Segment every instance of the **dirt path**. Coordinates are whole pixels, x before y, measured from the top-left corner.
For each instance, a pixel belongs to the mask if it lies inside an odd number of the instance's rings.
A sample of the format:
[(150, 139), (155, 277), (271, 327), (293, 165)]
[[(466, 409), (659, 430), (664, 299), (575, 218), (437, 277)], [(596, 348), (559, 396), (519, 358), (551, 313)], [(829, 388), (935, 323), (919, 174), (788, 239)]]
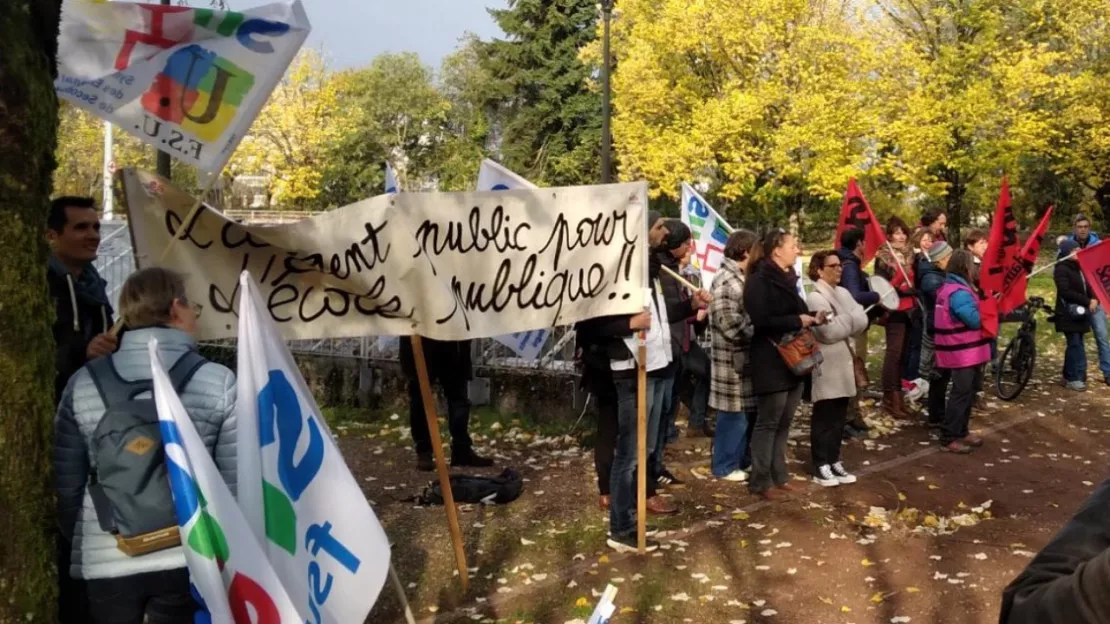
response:
[[(810, 487), (793, 501), (771, 505), (759, 503), (740, 485), (695, 479), (688, 470), (706, 463), (708, 441), (682, 441), (669, 456), (668, 465), (689, 478), (685, 486), (669, 490), (682, 513), (661, 521), (663, 549), (647, 557), (614, 555), (603, 545), (608, 517), (597, 509), (591, 450), (580, 450), (571, 438), (540, 438), (511, 425), (484, 433), (482, 444), (498, 453), (500, 463), (518, 468), (528, 480), (523, 498), (503, 508), (464, 508), (461, 515), (471, 573), (471, 592), (461, 596), (442, 508), (419, 508), (405, 502), (435, 475), (415, 472), (402, 417), (383, 428), (346, 428), (341, 435), (343, 450), (394, 541), (394, 561), (418, 618), (438, 622), (570, 622), (586, 618), (607, 582), (618, 586), (616, 622), (996, 623), (1001, 590), (1062, 525), (1106, 473), (1110, 433), (1110, 390), (1100, 387), (1080, 396), (1043, 382), (1027, 390), (1020, 405), (995, 402), (972, 425), (988, 434), (986, 447), (967, 457), (942, 454), (919, 425), (883, 421), (881, 438), (847, 445), (844, 460), (862, 476), (859, 484), (832, 489)], [(797, 479), (806, 473), (808, 437), (802, 416), (789, 458)], [(368, 622), (403, 622), (395, 596), (387, 588)]]

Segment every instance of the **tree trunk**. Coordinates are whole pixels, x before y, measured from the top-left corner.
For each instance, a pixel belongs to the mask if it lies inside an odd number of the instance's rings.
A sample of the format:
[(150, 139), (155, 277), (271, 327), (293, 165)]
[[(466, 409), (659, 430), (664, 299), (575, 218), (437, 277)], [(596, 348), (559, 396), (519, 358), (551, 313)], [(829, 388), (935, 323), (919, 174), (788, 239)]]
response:
[(53, 533), (53, 494), (50, 471), (53, 407), (54, 350), (51, 328), (54, 313), (47, 292), (45, 272), (47, 253), (44, 235), (52, 183), (58, 116), (52, 78), (61, 0), (3, 0), (0, 4), (0, 226), (0, 379), (4, 385), (0, 397), (0, 536), (0, 622), (28, 621), (51, 622), (55, 620), (55, 581)]
[(963, 199), (967, 188), (962, 182), (960, 172), (952, 169), (945, 169), (944, 179), (949, 183), (945, 198), (948, 229), (948, 240), (954, 249), (960, 249), (961, 227), (964, 219), (963, 210)]
[(1102, 232), (1110, 232), (1110, 179), (1106, 179), (1103, 183), (1095, 192), (1095, 198), (1100, 208), (1103, 227)]

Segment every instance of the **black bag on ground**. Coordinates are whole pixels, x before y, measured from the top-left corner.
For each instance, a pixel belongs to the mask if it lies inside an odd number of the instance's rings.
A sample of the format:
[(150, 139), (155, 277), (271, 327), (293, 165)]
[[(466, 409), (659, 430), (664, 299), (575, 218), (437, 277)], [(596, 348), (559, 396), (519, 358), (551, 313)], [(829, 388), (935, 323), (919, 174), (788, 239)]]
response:
[[(519, 498), (523, 489), (523, 481), (519, 473), (511, 468), (506, 468), (498, 477), (483, 477), (464, 475), (452, 475), (450, 479), (453, 497), (456, 503), (506, 504)], [(422, 505), (443, 505), (444, 501), (439, 481), (433, 481), (426, 487), (421, 495), (415, 499)]]
[[(89, 489), (101, 529), (116, 536), (118, 549), (130, 556), (137, 556), (173, 547), (181, 543), (170, 484), (151, 379), (128, 381), (121, 378), (109, 356), (92, 361), (87, 368), (105, 407), (105, 411), (93, 434), (90, 446), (96, 468), (90, 480)], [(191, 349), (178, 359), (168, 374), (175, 389), (180, 395), (197, 370), (208, 361)], [(151, 393), (149, 398), (135, 398), (144, 393)]]

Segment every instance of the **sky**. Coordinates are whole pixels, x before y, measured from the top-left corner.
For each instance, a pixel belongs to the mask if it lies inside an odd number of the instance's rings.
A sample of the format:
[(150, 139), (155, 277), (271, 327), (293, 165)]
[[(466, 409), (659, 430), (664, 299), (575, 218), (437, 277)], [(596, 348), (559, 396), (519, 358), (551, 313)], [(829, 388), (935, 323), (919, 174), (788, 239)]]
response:
[(486, 10), (487, 6), (502, 8), (507, 6), (507, 0), (403, 0), (396, 2), (381, 0), (302, 0), (312, 26), (312, 31), (306, 45), (322, 50), (335, 68), (345, 68), (363, 66), (380, 53), (411, 51), (418, 53), (425, 64), (438, 68), (441, 60), (455, 49), (461, 36), (470, 31), (487, 40), (504, 35)]

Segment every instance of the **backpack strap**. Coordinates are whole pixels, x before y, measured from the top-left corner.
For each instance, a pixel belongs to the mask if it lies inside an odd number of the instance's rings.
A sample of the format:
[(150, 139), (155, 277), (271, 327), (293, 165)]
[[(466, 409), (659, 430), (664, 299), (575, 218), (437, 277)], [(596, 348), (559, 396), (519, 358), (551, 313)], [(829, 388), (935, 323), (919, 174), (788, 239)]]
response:
[(197, 349), (189, 349), (178, 359), (168, 372), (168, 375), (174, 388), (179, 396), (183, 393), (186, 386), (199, 369), (209, 361), (198, 353)]
[(136, 396), (145, 392), (152, 391), (152, 382), (149, 378), (132, 381), (127, 381), (120, 376), (112, 360), (112, 355), (98, 358), (89, 363), (86, 367), (97, 389), (101, 399), (106, 409), (116, 404), (132, 400)]

